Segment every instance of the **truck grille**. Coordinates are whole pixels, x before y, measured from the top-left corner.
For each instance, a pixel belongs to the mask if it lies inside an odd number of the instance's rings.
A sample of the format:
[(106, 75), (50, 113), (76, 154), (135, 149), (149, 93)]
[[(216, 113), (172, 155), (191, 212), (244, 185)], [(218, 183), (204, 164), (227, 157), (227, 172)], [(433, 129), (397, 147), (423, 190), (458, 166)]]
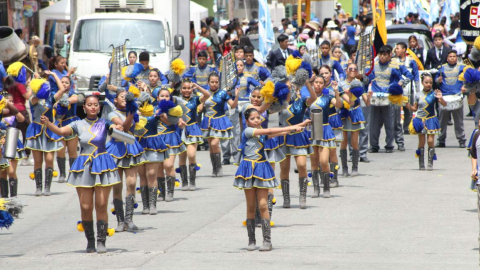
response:
[(129, 7), (133, 6), (138, 7), (142, 7), (146, 5), (146, 0), (126, 0), (126, 6)]
[(103, 8), (114, 7), (119, 8), (120, 6), (120, 0), (100, 0), (100, 7)]
[(89, 85), (89, 89), (93, 90), (97, 90), (99, 85), (99, 81), (101, 80), (101, 76), (91, 76)]

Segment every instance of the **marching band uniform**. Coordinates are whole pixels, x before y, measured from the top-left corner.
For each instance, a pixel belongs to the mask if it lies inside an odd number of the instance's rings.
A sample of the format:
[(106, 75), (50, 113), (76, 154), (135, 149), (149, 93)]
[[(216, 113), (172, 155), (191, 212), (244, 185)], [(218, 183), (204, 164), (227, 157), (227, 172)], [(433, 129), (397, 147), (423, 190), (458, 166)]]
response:
[[(372, 104), (371, 112), (370, 133), (370, 143), (372, 152), (376, 152), (380, 149), (379, 142), (379, 138), (382, 126), (385, 125), (386, 137), (386, 147), (387, 152), (392, 152), (394, 148), (393, 143), (395, 136), (394, 120), (392, 121), (394, 114), (392, 105), (382, 106), (376, 106)], [(393, 83), (405, 82), (399, 69), (398, 70), (398, 65), (390, 61), (387, 63), (382, 63), (378, 60), (375, 60), (374, 70), (364, 79), (368, 82), (372, 82), (371, 89), (374, 93), (388, 93), (389, 85)]]
[[(247, 127), (242, 134), (242, 138), (241, 155), (242, 159), (238, 168), (235, 174), (235, 179), (233, 185), (235, 187), (242, 190), (255, 188), (272, 189), (279, 186), (278, 180), (275, 177), (275, 173), (273, 169), (266, 158), (264, 146), (268, 139), (268, 135), (255, 136), (255, 128)], [(261, 219), (262, 230), (264, 239), (264, 246), (271, 246), (271, 235), (270, 220), (265, 219)], [(248, 234), (250, 242), (255, 242), (255, 220), (247, 220), (248, 228)]]
[[(45, 115), (52, 122), (54, 122), (53, 117), (53, 106), (56, 101), (53, 93), (51, 91), (47, 99), (39, 99), (35, 105), (31, 105), (33, 122), (28, 127), (26, 135), (26, 148), (32, 150), (44, 152), (54, 152), (63, 148), (63, 144), (60, 141), (64, 138), (54, 133), (49, 129), (40, 123), (40, 116)], [(36, 186), (36, 196), (40, 196), (42, 193), (42, 169), (40, 168), (34, 171)], [(45, 194), (49, 194), (53, 175), (53, 168), (49, 167), (45, 169)]]
[[(205, 114), (200, 127), (203, 133), (203, 137), (206, 139), (211, 138), (216, 138), (220, 139), (222, 144), (223, 144), (222, 140), (229, 140), (233, 138), (233, 131), (232, 133), (233, 126), (229, 119), (225, 114), (227, 101), (233, 98), (224, 90), (219, 89), (215, 92), (211, 93), (211, 97), (205, 102)], [(210, 156), (213, 167), (213, 176), (223, 176), (221, 158), (221, 153), (211, 153)]]
[[(280, 149), (286, 156), (305, 156), (309, 155), (313, 152), (308, 135), (303, 131), (292, 133), (278, 137)], [(292, 94), (290, 105), (279, 113), (279, 123), (280, 127), (292, 126), (300, 123), (304, 121), (304, 117), (307, 106), (306, 100), (307, 102), (308, 97), (300, 97), (296, 94)], [(289, 179), (282, 179), (281, 181), (282, 191), (284, 199), (284, 208), (288, 208), (290, 206)], [(300, 194), (300, 200), (301, 202), (306, 200), (307, 186), (307, 177), (303, 177), (299, 178)]]
[[(401, 108), (399, 105), (391, 104), (392, 108), (392, 118), (395, 119), (394, 127), (395, 141), (400, 151), (404, 151), (404, 145), (403, 128), (401, 122)], [(407, 85), (409, 82), (414, 80), (414, 77), (411, 72), (407, 68), (406, 63), (397, 58), (396, 61), (392, 61), (397, 65), (400, 72), (405, 80), (403, 86)], [(415, 61), (410, 61), (410, 65), (417, 65), (415, 64), (411, 64)], [(418, 66), (417, 69), (418, 71)]]
[(184, 73), (183, 78), (191, 78), (191, 81), (194, 82), (203, 88), (207, 90), (209, 89), (208, 82), (208, 77), (210, 73), (214, 72), (218, 73), (218, 71), (215, 66), (206, 64), (203, 68), (199, 65), (192, 66)]
[[(184, 113), (183, 118), (186, 124), (185, 128), (181, 129), (177, 128), (177, 131), (180, 135), (182, 140), (186, 145), (195, 144), (203, 144), (203, 134), (197, 122), (196, 123), (197, 115), (197, 109), (201, 102), (200, 97), (192, 94), (191, 98), (177, 97), (175, 98), (177, 102), (182, 108)], [(182, 187), (189, 187), (190, 190), (196, 190), (195, 184), (196, 172), (197, 163), (190, 163), (188, 169), (188, 175), (191, 175), (188, 179), (187, 172), (187, 165), (180, 165), (180, 171), (182, 182)], [(189, 180), (190, 182), (190, 188), (189, 185)]]
[[(422, 122), (423, 124), (423, 129), (421, 130), (421, 134), (440, 134), (440, 124), (437, 117), (435, 113), (435, 105), (438, 101), (433, 90), (427, 92), (423, 91), (416, 93), (415, 99), (415, 103), (418, 104), (418, 108), (416, 112), (416, 117), (412, 121), (410, 125), (410, 132), (414, 133), (414, 129), (413, 129), (415, 121)], [(431, 169), (433, 168), (433, 162), (435, 154), (435, 148), (428, 148), (428, 168)], [(419, 162), (420, 168), (424, 167), (424, 148), (417, 149), (417, 154), (419, 158)], [(415, 131), (417, 133), (419, 131)]]
[(244, 72), (243, 73), (252, 77), (257, 81), (262, 81), (264, 82), (271, 77), (271, 75), (265, 67), (264, 67), (260, 64), (256, 62), (255, 62), (250, 65), (246, 63), (245, 64)]
[[(448, 122), (452, 116), (454, 122), (456, 138), (459, 141), (460, 147), (464, 148), (466, 140), (464, 130), (463, 101), (460, 107), (454, 110), (447, 110), (440, 106), (438, 107), (441, 133), (438, 137), (438, 143), (437, 147), (445, 145), (447, 133)], [(460, 74), (462, 73), (465, 66), (463, 65), (456, 64), (452, 66), (447, 63), (440, 68), (435, 79), (440, 86), (444, 98), (450, 96), (461, 95), (461, 89), (464, 83), (458, 79)], [(439, 83), (440, 76), (442, 77), (443, 81)]]
[[(127, 169), (136, 166), (142, 165), (146, 160), (144, 153), (144, 149), (136, 139), (134, 144), (128, 144), (122, 141), (118, 141), (114, 138), (110, 138), (112, 139), (106, 144), (107, 153), (113, 157), (118, 168)], [(125, 213), (123, 210), (123, 201), (114, 198), (113, 202), (115, 209), (117, 220), (121, 228), (119, 231), (126, 225), (129, 229), (134, 229), (137, 227), (133, 223), (133, 218), (134, 206), (136, 202), (135, 198), (135, 194), (129, 194), (125, 199)], [(118, 109), (116, 109), (108, 114), (108, 118), (111, 122), (114, 118), (118, 118), (123, 122), (127, 119), (126, 112)], [(132, 136), (135, 131), (135, 124), (134, 122), (129, 131), (124, 131)]]
[[(322, 109), (323, 113), (323, 140), (314, 140), (310, 139), (312, 146), (317, 146), (325, 148), (336, 148), (336, 137), (331, 126), (329, 122), (329, 111), (333, 105), (331, 103), (334, 96), (330, 95), (327, 88), (325, 88), (323, 93), (319, 96), (317, 98), (309, 107), (310, 111), (314, 109)], [(312, 179), (314, 186), (314, 195), (311, 197), (319, 197), (320, 191), (320, 186), (319, 177), (324, 186), (324, 194), (330, 194), (330, 172), (320, 172), (317, 170), (312, 170)]]
[[(403, 66), (410, 72), (413, 77), (410, 80), (415, 82), (415, 88), (413, 88), (413, 84), (410, 88), (411, 92), (409, 96), (409, 101), (411, 105), (413, 100), (416, 92), (420, 91), (420, 84), (419, 69), (417, 64), (415, 60), (413, 60), (410, 56), (406, 55), (404, 62), (398, 57), (396, 58), (399, 66)], [(403, 108), (404, 116), (404, 120), (403, 129), (404, 133), (408, 133), (408, 126), (411, 121), (412, 116), (412, 112), (408, 111), (405, 106)], [(396, 110), (395, 120), (396, 119), (395, 127), (395, 131), (397, 135), (397, 140), (398, 138), (398, 134), (401, 134), (401, 130), (398, 128), (402, 128), (400, 118), (401, 120), (400, 109)], [(402, 137), (402, 143), (403, 141), (403, 135)], [(398, 140), (397, 142), (398, 145)]]
[[(98, 88), (99, 92), (104, 93), (105, 93), (105, 98), (104, 105), (102, 109), (101, 117), (107, 120), (108, 120), (108, 116), (110, 112), (114, 111), (116, 109), (114, 101), (117, 92), (111, 91), (107, 89), (108, 81), (106, 76), (102, 76), (102, 77), (98, 84)], [(124, 90), (128, 90), (128, 82), (124, 80), (122, 80), (122, 84), (121, 86), (117, 86), (117, 91)]]
[[(327, 65), (331, 68), (332, 72), (336, 70), (339, 77), (340, 80), (344, 80), (346, 77), (346, 76), (345, 72), (340, 63), (340, 62), (331, 57), (330, 55), (326, 56), (321, 55), (320, 59), (319, 60), (319, 67), (321, 67), (323, 65)], [(333, 74), (332, 73), (332, 78), (334, 78)]]

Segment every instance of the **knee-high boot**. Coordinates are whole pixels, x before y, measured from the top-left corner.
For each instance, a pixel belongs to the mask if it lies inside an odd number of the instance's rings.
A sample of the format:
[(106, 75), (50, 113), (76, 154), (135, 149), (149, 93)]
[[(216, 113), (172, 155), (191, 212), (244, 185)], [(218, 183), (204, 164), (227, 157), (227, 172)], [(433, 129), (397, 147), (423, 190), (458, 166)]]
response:
[(98, 221), (97, 222), (97, 253), (105, 253), (107, 252), (105, 243), (106, 241), (107, 234), (108, 224), (106, 221), (100, 220)]
[(312, 196), (312, 198), (318, 198), (320, 194), (320, 189), (319, 176), (319, 172), (318, 170), (314, 170), (313, 172), (312, 170), (312, 179), (314, 187), (314, 192)]
[(345, 177), (349, 176), (348, 170), (347, 155), (347, 150), (345, 149), (340, 149), (340, 155), (342, 166), (342, 176)]
[(282, 181), (281, 179), (282, 192), (284, 200), (283, 204), (283, 208), (290, 208), (290, 198), (289, 189), (290, 191), (289, 184), (289, 179), (283, 179)]
[(353, 150), (352, 153), (352, 171), (351, 175), (354, 176), (358, 176), (358, 170), (359, 154), (359, 150)]
[(166, 179), (167, 192), (165, 200), (166, 202), (170, 202), (173, 201), (174, 195), (175, 181), (175, 177), (171, 176), (167, 176)]
[(50, 190), (53, 177), (53, 168), (49, 167), (45, 169), (45, 185), (44, 194), (45, 196), (49, 196), (51, 195), (51, 191)]
[(215, 153), (210, 153), (211, 162), (212, 166), (212, 177), (217, 177), (217, 172), (215, 157)]
[(160, 192), (159, 200), (161, 201), (165, 201), (166, 191), (166, 186), (165, 177), (157, 177), (157, 181), (158, 189)]
[(192, 162), (189, 166), (189, 179), (190, 181), (189, 186), (189, 190), (191, 191), (195, 191), (196, 189), (196, 170), (197, 164), (193, 163)]
[(270, 251), (272, 250), (271, 235), (271, 231), (270, 220), (266, 219), (262, 219), (262, 227), (263, 239), (263, 243), (262, 247), (260, 247), (259, 251)]
[(125, 229), (125, 221), (124, 206), (123, 201), (122, 201), (118, 199), (114, 199), (113, 201), (115, 212), (116, 217), (118, 222), (117, 227), (115, 230), (117, 232), (123, 232)]
[(146, 186), (140, 186), (140, 191), (142, 199), (142, 203), (143, 207), (142, 213), (143, 215), (148, 214), (150, 213), (149, 196), (150, 195), (149, 188)]
[(220, 153), (216, 153), (214, 154), (215, 156), (216, 170), (216, 177), (223, 177), (223, 175), (221, 155)]
[(180, 165), (180, 173), (182, 184), (182, 191), (187, 191), (189, 190), (188, 181), (187, 166), (185, 165)]
[(87, 240), (87, 245), (86, 252), (88, 253), (92, 253), (96, 251), (95, 246), (95, 234), (94, 230), (93, 221), (82, 221), (82, 223), (84, 230), (85, 236)]
[(273, 210), (273, 201), (274, 195), (272, 193), (268, 193), (268, 197), (267, 204), (269, 212), (269, 213), (270, 218), (268, 219), (272, 220)]
[(7, 179), (0, 178), (0, 184), (1, 194), (1, 198), (8, 198), (9, 190), (9, 184)]
[(305, 177), (300, 177), (299, 180), (299, 192), (300, 190), (299, 203), (300, 209), (306, 209), (306, 199), (307, 191), (308, 179)]
[(157, 187), (150, 187), (152, 188), (148, 188), (149, 200), (149, 214), (152, 215), (157, 215), (158, 212), (157, 211), (156, 205), (157, 199)]
[(57, 157), (57, 161), (59, 172), (58, 184), (59, 183), (64, 183), (66, 178), (66, 158), (64, 157)]
[(18, 179), (10, 178), (9, 180), (10, 196), (11, 197), (17, 197), (18, 181)]
[(330, 181), (330, 186), (333, 187), (338, 187), (339, 183), (338, 182), (338, 163), (330, 163), (330, 172), (334, 173), (333, 174), (333, 178)]
[(127, 231), (132, 232), (138, 230), (138, 228), (133, 222), (133, 216), (135, 201), (135, 195), (133, 194), (131, 194), (126, 197), (125, 210), (125, 223), (127, 230)]
[(247, 248), (248, 251), (254, 251), (256, 248), (255, 229), (255, 220), (253, 219), (247, 219), (246, 222), (247, 226), (247, 230), (249, 242)]
[(256, 206), (255, 215), (255, 224), (257, 227), (261, 227), (261, 216), (259, 210), (259, 204), (258, 199), (256, 194), (255, 196), (255, 202)]
[(427, 171), (432, 171), (433, 169), (433, 163), (435, 155), (435, 148), (428, 148), (428, 158)]
[(424, 155), (425, 149), (423, 148), (419, 148), (418, 151), (419, 166), (419, 170), (425, 170), (425, 162)]
[(42, 188), (43, 184), (42, 175), (42, 168), (39, 168), (34, 171), (35, 182), (36, 184), (36, 189), (35, 196), (41, 196), (42, 194)]
[(326, 198), (330, 198), (330, 183), (329, 179), (330, 177), (330, 173), (328, 172), (320, 172), (320, 176), (322, 180), (324, 183), (324, 188), (323, 197)]

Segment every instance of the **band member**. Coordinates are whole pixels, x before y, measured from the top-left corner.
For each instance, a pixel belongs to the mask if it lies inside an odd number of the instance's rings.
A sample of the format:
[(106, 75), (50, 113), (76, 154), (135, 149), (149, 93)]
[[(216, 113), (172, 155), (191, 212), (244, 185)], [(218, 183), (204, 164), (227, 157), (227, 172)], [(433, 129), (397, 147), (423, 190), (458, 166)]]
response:
[(440, 125), (435, 113), (434, 105), (437, 101), (445, 107), (446, 103), (442, 96), (442, 92), (439, 90), (432, 91), (433, 81), (432, 76), (428, 73), (424, 73), (422, 76), (423, 91), (416, 94), (414, 106), (407, 103), (407, 109), (417, 112), (416, 116), (412, 121), (410, 125), (410, 134), (418, 134), (419, 139), (418, 148), (416, 151), (416, 155), (419, 159), (419, 170), (425, 170), (424, 158), (425, 142), (425, 135), (427, 136), (428, 152), (428, 159), (427, 170), (433, 170), (433, 162), (436, 158), (434, 145), (435, 135), (440, 133)]
[(439, 86), (444, 98), (457, 97), (456, 103), (458, 108), (451, 109), (449, 108), (439, 107), (439, 118), (441, 131), (436, 147), (446, 147), (445, 143), (447, 134), (448, 121), (453, 117), (456, 138), (459, 142), (459, 148), (466, 148), (466, 141), (464, 129), (463, 102), (461, 90), (463, 82), (459, 80), (459, 76), (463, 71), (464, 65), (457, 63), (457, 51), (449, 51), (447, 58), (447, 63), (440, 68), (435, 79), (436, 82)]
[(211, 65), (207, 65), (207, 61), (208, 55), (206, 51), (200, 51), (197, 56), (198, 65), (192, 66), (183, 76), (183, 78), (190, 78), (192, 82), (196, 83), (197, 84), (203, 88), (208, 90), (208, 77), (210, 73), (214, 72), (218, 72), (216, 68), (217, 67), (215, 67)]
[[(319, 66), (328, 65), (332, 71), (335, 71), (336, 71), (338, 76), (340, 80), (344, 79), (346, 75), (339, 61), (335, 60), (336, 59), (331, 58), (330, 53), (331, 46), (329, 41), (323, 41), (320, 46), (321, 52), (321, 56), (319, 60)], [(333, 72), (332, 73), (333, 76)]]
[(244, 68), (243, 74), (244, 73), (251, 76), (257, 81), (264, 83), (267, 79), (271, 77), (271, 76), (267, 69), (257, 62), (254, 62), (254, 48), (248, 46), (244, 48), (245, 61)]
[[(118, 130), (124, 130), (122, 125), (112, 125), (107, 121), (96, 117), (100, 110), (100, 104), (97, 96), (87, 96), (84, 103), (84, 107), (87, 117), (82, 120), (71, 122), (69, 125), (62, 127), (55, 126), (47, 116), (43, 115), (39, 119), (44, 126), (53, 132), (61, 136), (69, 136), (75, 133), (78, 136), (82, 150), (79, 157), (75, 161), (71, 169), (67, 181), (68, 185), (76, 187), (80, 203), (81, 211), (81, 223), (88, 242), (86, 252), (91, 253), (95, 252), (104, 253), (107, 251), (105, 246), (108, 224), (108, 198), (113, 185), (121, 183), (121, 182), (114, 159), (106, 152), (106, 139), (109, 128), (114, 128)], [(95, 248), (95, 241), (93, 219), (93, 211), (95, 207), (97, 218), (97, 245)]]

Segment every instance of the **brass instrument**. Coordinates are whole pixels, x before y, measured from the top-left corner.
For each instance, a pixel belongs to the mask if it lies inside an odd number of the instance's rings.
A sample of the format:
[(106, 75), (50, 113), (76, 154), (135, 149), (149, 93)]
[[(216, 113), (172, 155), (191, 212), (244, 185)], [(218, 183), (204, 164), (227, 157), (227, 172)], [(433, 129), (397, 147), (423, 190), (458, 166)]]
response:
[(113, 47), (112, 55), (111, 64), (109, 75), (109, 79), (108, 84), (113, 85), (118, 87), (122, 85), (122, 68), (126, 66), (127, 64), (126, 52), (126, 48), (125, 44), (129, 40), (127, 39), (124, 44), (116, 47), (115, 48), (112, 44), (111, 47)]
[(220, 69), (219, 69), (221, 73), (220, 84), (220, 88), (218, 89), (223, 89), (228, 91), (232, 90), (235, 78), (236, 78), (237, 74), (235, 63), (235, 60), (234, 53), (232, 52), (222, 57), (220, 61)]
[(373, 28), (369, 28), (364, 31), (360, 34), (355, 62), (357, 65), (359, 74), (366, 74), (366, 70), (372, 67), (373, 57), (372, 44), (373, 46), (373, 34), (374, 36)]

